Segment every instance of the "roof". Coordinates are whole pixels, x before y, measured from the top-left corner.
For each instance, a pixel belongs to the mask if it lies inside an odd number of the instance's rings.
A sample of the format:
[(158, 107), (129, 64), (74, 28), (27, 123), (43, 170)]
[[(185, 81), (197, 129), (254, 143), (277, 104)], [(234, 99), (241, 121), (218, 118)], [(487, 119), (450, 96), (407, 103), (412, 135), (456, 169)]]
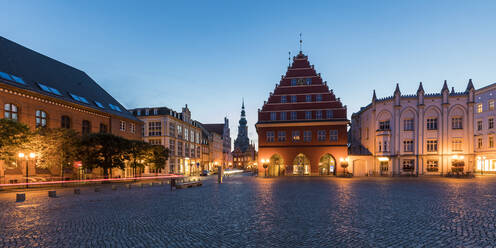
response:
[(217, 124), (202, 124), (208, 131), (217, 133), (221, 135), (222, 137), (224, 130), (224, 123), (221, 123)]
[(23, 89), (34, 91), (38, 93), (98, 110), (130, 119), (138, 120), (130, 113), (116, 100), (84, 72), (80, 70), (41, 54), (0, 36), (0, 82)]

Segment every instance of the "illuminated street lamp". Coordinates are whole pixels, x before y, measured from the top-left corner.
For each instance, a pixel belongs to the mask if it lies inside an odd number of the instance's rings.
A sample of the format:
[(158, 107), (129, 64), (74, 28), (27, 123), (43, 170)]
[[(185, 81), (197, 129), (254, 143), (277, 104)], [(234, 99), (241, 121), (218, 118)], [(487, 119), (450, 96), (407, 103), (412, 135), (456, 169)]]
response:
[(265, 177), (267, 177), (267, 169), (269, 161), (269, 160), (262, 159), (261, 161), (263, 165), (263, 167), (265, 170)]
[(29, 173), (29, 161), (30, 159), (34, 159), (36, 156), (36, 154), (32, 152), (28, 154), (30, 155), (29, 156), (25, 156), (27, 155), (21, 152), (18, 155), (19, 159), (21, 160), (25, 160), (26, 162), (26, 188), (28, 188), (29, 179), (28, 181)]

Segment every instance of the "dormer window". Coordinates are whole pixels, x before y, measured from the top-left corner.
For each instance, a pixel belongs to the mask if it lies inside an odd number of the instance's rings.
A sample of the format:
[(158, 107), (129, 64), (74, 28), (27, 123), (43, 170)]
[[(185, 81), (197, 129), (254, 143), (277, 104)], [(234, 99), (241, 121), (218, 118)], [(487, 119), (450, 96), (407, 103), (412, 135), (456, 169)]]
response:
[[(56, 89), (45, 85), (40, 83), (38, 83), (38, 85), (43, 91), (47, 92), (61, 96), (61, 93)], [(76, 98), (75, 100), (77, 100)]]
[(109, 104), (109, 105), (111, 109), (116, 111), (121, 112), (121, 111), (120, 107), (112, 104)]
[(94, 102), (98, 107), (103, 109), (104, 108), (103, 104), (97, 101), (94, 101)]
[(153, 112), (154, 115), (158, 115), (158, 109), (154, 109)]
[(89, 104), (89, 103), (86, 98), (70, 93), (69, 94), (74, 100), (88, 104)]

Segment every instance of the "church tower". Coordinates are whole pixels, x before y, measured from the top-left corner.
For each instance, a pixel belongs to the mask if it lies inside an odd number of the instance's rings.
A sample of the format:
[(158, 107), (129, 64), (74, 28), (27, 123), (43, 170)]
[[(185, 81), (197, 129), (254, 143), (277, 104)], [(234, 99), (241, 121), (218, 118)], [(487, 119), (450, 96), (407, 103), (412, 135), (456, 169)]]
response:
[(242, 104), (241, 117), (240, 117), (238, 129), (238, 135), (234, 143), (234, 149), (239, 148), (239, 149), (242, 153), (246, 152), (249, 146), (248, 130), (246, 116), (244, 103), (243, 99)]

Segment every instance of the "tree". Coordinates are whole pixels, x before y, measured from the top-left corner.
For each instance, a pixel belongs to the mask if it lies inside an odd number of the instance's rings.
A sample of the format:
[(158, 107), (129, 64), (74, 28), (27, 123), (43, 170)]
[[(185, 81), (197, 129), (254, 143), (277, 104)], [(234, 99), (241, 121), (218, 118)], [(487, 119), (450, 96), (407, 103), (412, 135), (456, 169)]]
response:
[(156, 173), (158, 173), (158, 170), (163, 169), (165, 168), (165, 164), (169, 156), (169, 149), (168, 149), (161, 145), (151, 145), (148, 149), (148, 154), (145, 161), (150, 164), (153, 169), (155, 169)]
[(84, 135), (81, 140), (80, 156), (83, 163), (83, 168), (90, 169), (97, 167), (103, 168), (104, 177), (108, 179), (109, 171), (113, 168), (125, 169), (126, 150), (128, 149), (129, 143), (126, 139), (107, 133), (94, 133), (92, 134)]
[(16, 121), (11, 120), (7, 119), (0, 119), (0, 160), (4, 160), (6, 161), (14, 159), (17, 153), (21, 150), (23, 145), (27, 142), (31, 134), (27, 126)]
[(129, 160), (129, 164), (133, 169), (134, 175), (136, 175), (136, 169), (139, 168), (143, 168), (144, 166), (144, 161), (147, 159), (150, 146), (148, 143), (142, 141), (134, 140), (129, 140), (128, 143), (128, 147), (126, 153), (126, 159)]
[(38, 128), (30, 138), (26, 146), (28, 150), (37, 152), (37, 167), (46, 168), (59, 171), (62, 178), (64, 178), (64, 170), (73, 167), (74, 162), (78, 160), (79, 154), (80, 136), (76, 131), (69, 129), (63, 129), (59, 128), (55, 129), (43, 128)]

